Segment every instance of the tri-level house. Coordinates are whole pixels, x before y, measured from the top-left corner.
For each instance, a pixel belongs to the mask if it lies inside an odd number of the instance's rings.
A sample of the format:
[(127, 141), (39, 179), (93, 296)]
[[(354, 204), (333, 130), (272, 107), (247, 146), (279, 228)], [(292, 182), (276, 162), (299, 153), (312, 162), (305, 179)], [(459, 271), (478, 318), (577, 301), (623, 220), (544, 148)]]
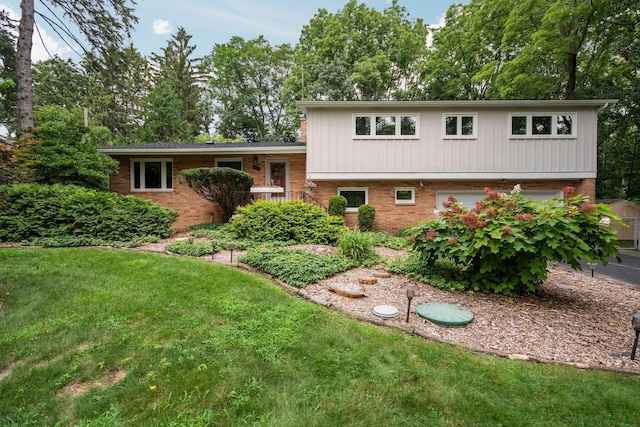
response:
[[(561, 197), (563, 186), (575, 186), (578, 192), (594, 199), (597, 170), (597, 113), (616, 100), (581, 100), (559, 101), (501, 100), (497, 101), (299, 101), (298, 105), (304, 113), (300, 143), (154, 144), (102, 147), (101, 151), (120, 161), (120, 172), (111, 178), (110, 189), (123, 194), (132, 194), (151, 199), (180, 212), (176, 228), (218, 219), (216, 207), (201, 199), (179, 179), (179, 173), (184, 168), (222, 166), (233, 167), (249, 172), (254, 178), (254, 192), (275, 200), (282, 200), (304, 192), (326, 206), (330, 197), (340, 194), (348, 199), (347, 225), (357, 225), (357, 207), (363, 203), (376, 207), (375, 230), (391, 232), (430, 218), (451, 193), (468, 207), (484, 197), (484, 187), (507, 192), (516, 184), (520, 184), (525, 194), (537, 199)], [(310, 181), (316, 185), (311, 191), (304, 186)]]

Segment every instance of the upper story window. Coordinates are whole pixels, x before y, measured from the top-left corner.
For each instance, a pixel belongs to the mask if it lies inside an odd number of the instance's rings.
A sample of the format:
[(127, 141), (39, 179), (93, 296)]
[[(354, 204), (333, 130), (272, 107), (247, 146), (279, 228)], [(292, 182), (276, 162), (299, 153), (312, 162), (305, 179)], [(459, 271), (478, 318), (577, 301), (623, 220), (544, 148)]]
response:
[(515, 138), (550, 138), (554, 137), (561, 138), (575, 138), (576, 134), (576, 113), (570, 113), (550, 114), (544, 113), (534, 114), (510, 114), (510, 137)]
[(357, 139), (369, 139), (373, 138), (384, 139), (413, 139), (418, 138), (419, 123), (417, 114), (354, 114), (353, 119), (353, 137)]
[(155, 159), (149, 158), (147, 159), (132, 159), (131, 166), (131, 191), (172, 191), (173, 187), (172, 183), (173, 179), (173, 164), (172, 159)]
[(477, 138), (477, 114), (443, 114), (443, 124), (444, 138), (457, 139), (470, 139)]

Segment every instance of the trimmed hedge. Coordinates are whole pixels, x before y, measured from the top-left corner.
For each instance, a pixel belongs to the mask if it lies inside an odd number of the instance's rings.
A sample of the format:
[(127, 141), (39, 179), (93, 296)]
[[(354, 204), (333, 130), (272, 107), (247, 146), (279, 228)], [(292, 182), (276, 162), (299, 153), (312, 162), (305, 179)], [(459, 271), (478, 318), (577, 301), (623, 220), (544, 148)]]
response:
[(346, 214), (346, 210), (348, 202), (344, 196), (336, 195), (337, 196), (332, 196), (329, 200), (328, 208), (328, 212), (330, 215), (339, 216), (344, 218)]
[(363, 204), (358, 207), (358, 226), (360, 230), (364, 232), (368, 232), (372, 231), (376, 213), (375, 207), (367, 204)]
[(57, 239), (61, 242), (60, 246), (77, 246), (68, 238), (76, 236), (79, 241), (93, 242), (97, 241), (114, 242), (123, 242), (147, 240), (151, 237), (159, 238), (168, 237), (178, 213), (170, 209), (162, 207), (156, 203), (133, 196), (119, 196), (113, 193), (102, 192), (71, 185), (16, 184), (0, 186), (0, 241), (9, 242), (37, 241), (39, 239)]
[(285, 202), (259, 201), (237, 209), (234, 218), (230, 224), (231, 231), (239, 238), (250, 239), (257, 242), (264, 242), (277, 241), (304, 244), (321, 244), (336, 245), (340, 236), (346, 229), (343, 218), (329, 215), (320, 208), (305, 202), (295, 200)]

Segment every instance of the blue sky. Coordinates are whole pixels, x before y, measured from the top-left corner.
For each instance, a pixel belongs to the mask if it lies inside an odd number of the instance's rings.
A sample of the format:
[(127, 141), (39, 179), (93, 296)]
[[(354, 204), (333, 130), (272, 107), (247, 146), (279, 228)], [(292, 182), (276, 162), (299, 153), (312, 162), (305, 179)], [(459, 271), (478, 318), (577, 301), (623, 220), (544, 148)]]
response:
[[(196, 55), (207, 55), (215, 44), (228, 42), (231, 37), (239, 36), (247, 40), (263, 35), (272, 45), (284, 43), (296, 44), (302, 29), (313, 17), (320, 7), (326, 9), (330, 12), (338, 12), (349, 0), (139, 0), (136, 9), (136, 14), (140, 19), (132, 38), (133, 45), (144, 55), (149, 55), (153, 52), (160, 53), (173, 33), (181, 26), (193, 37), (191, 42), (197, 46)], [(426, 24), (436, 25), (441, 22), (444, 14), (452, 3), (468, 3), (468, 0), (400, 0), (399, 3), (407, 9), (410, 19), (422, 18)], [(80, 58), (57, 36), (51, 28), (44, 24), (40, 28), (40, 32), (50, 53), (76, 61)], [(33, 55), (34, 61), (47, 59), (48, 55), (35, 32)], [(0, 0), (0, 9), (12, 11), (17, 19), (20, 13), (19, 0)], [(367, 6), (382, 10), (390, 5), (391, 0), (364, 0)], [(36, 10), (42, 9), (42, 5), (36, 1)]]

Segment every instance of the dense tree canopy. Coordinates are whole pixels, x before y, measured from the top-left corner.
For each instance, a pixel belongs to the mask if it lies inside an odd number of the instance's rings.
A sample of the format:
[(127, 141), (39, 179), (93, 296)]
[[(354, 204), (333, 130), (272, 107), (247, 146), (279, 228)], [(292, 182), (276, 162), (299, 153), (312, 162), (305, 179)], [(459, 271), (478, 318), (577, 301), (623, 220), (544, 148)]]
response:
[(71, 111), (56, 106), (36, 107), (34, 116), (37, 126), (33, 136), (39, 143), (35, 146), (34, 165), (34, 182), (46, 184), (72, 184), (94, 189), (103, 190), (108, 189), (108, 174), (117, 172), (117, 162), (108, 156), (97, 151), (97, 146), (106, 144), (111, 137), (110, 133), (102, 127), (90, 126), (84, 127), (82, 111), (78, 109)]
[[(193, 57), (195, 47), (186, 29), (180, 27), (160, 53), (146, 59), (132, 45), (123, 49), (122, 42), (136, 21), (130, 6), (136, 1), (112, 0), (98, 4), (91, 1), (48, 0), (40, 4), (65, 12), (95, 50), (85, 53), (80, 64), (57, 58), (33, 66), (35, 104), (88, 108), (91, 119), (107, 128), (117, 142), (133, 143), (157, 140), (187, 141), (206, 131), (215, 117), (216, 140), (289, 141), (296, 140), (299, 114), (294, 99), (364, 100), (403, 99), (547, 99), (616, 98), (620, 101), (600, 112), (597, 197), (640, 199), (640, 141), (637, 137), (640, 112), (640, 10), (636, 0), (476, 0), (450, 6), (444, 27), (431, 29), (433, 44), (427, 45), (429, 29), (421, 19), (412, 19), (400, 0), (394, 0), (382, 13), (359, 0), (350, 0), (334, 13), (321, 8), (303, 28), (297, 45), (272, 45), (262, 36), (250, 41), (235, 36), (226, 43), (216, 44), (202, 62)], [(33, 0), (22, 1), (23, 13), (18, 40), (12, 39), (9, 20), (0, 20), (0, 87), (3, 107), (0, 119), (7, 125), (20, 120), (19, 128), (29, 127), (29, 66), (25, 69), (33, 19), (49, 19), (33, 8)], [(19, 97), (10, 84), (18, 81)]]
[(233, 138), (239, 135), (246, 141), (295, 140), (297, 127), (297, 113), (287, 114), (294, 101), (293, 94), (286, 90), (285, 82), (293, 67), (293, 51), (288, 44), (273, 46), (262, 37), (247, 41), (239, 37), (233, 37), (227, 44), (216, 44), (211, 54), (205, 58), (210, 76), (209, 90), (214, 101), (214, 113), (220, 118), (217, 124), (218, 132), (227, 138)]
[(357, 99), (368, 100), (413, 98), (417, 94), (420, 83), (417, 79), (417, 66), (424, 60), (426, 52), (427, 27), (421, 19), (411, 21), (405, 8), (399, 5), (396, 0), (382, 13), (356, 0), (351, 0), (335, 14), (321, 8), (308, 25), (304, 26), (296, 52), (296, 67), (289, 83), (295, 90), (298, 98), (342, 100)]
[(200, 58), (192, 58), (197, 46), (189, 44), (192, 37), (183, 27), (179, 27), (177, 32), (168, 42), (166, 47), (162, 48), (162, 55), (152, 53), (152, 61), (155, 66), (154, 84), (167, 83), (181, 104), (179, 108), (181, 119), (187, 122), (190, 126), (191, 132), (194, 136), (207, 131), (209, 112), (203, 102), (203, 92), (201, 83), (203, 82), (203, 69)]
[[(67, 19), (73, 23), (86, 38), (90, 45), (98, 50), (121, 45), (137, 21), (133, 9), (129, 6), (130, 0), (110, 0), (98, 2), (91, 0), (57, 0), (41, 1), (42, 5), (54, 16), (44, 14), (37, 11), (34, 6), (34, 0), (21, 0), (21, 16), (16, 51), (17, 103), (17, 114), (18, 128), (21, 133), (27, 132), (33, 125), (33, 84), (31, 68), (31, 61), (32, 41), (36, 14), (46, 22), (55, 27), (60, 25), (58, 21), (62, 22), (50, 6), (59, 8)], [(135, 4), (135, 0), (131, 0), (131, 4)]]

